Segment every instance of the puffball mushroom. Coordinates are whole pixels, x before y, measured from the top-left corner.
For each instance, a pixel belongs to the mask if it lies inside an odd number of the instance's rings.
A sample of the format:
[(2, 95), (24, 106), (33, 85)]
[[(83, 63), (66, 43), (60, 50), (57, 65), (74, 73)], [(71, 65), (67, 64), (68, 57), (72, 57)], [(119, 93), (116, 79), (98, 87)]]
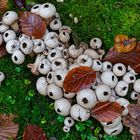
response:
[(90, 89), (84, 89), (82, 90), (81, 90), (78, 92), (77, 93), (76, 99), (78, 104), (85, 108), (89, 109), (95, 106), (97, 102), (96, 96), (94, 91)]
[(114, 88), (116, 85), (118, 81), (118, 79), (114, 74), (112, 71), (106, 71), (101, 74), (101, 79), (103, 83), (107, 85), (111, 88)]
[(55, 100), (59, 99), (63, 97), (63, 93), (62, 89), (54, 84), (49, 84), (47, 90), (48, 95), (51, 99)]
[(72, 127), (74, 125), (75, 121), (70, 117), (66, 117), (64, 121), (64, 125), (68, 127)]
[(66, 60), (62, 58), (58, 58), (54, 60), (51, 65), (51, 69), (54, 71), (61, 68), (67, 68), (68, 65)]
[(87, 49), (84, 51), (84, 55), (85, 54), (89, 56), (93, 59), (99, 59), (101, 56), (98, 54), (99, 53), (92, 49)]
[(103, 73), (105, 71), (111, 71), (112, 67), (112, 63), (107, 61), (106, 61), (102, 63), (102, 69)]
[(101, 39), (97, 38), (92, 38), (94, 39), (91, 39), (90, 43), (90, 47), (94, 49), (100, 49), (102, 45), (102, 43)]
[(59, 38), (61, 42), (66, 43), (70, 40), (70, 37), (69, 33), (62, 31), (64, 32), (60, 32), (59, 34)]
[(63, 131), (67, 133), (70, 132), (70, 127), (66, 126), (64, 126), (63, 129)]
[(31, 13), (34, 13), (38, 15), (39, 13), (39, 9), (40, 11), (41, 4), (35, 4), (31, 9)]
[(63, 51), (65, 49), (65, 45), (63, 43), (59, 42), (60, 43), (56, 46), (56, 50), (57, 49), (61, 51)]
[(9, 25), (10, 26), (11, 25), (18, 20), (18, 14), (16, 12), (12, 11), (9, 11), (5, 12), (2, 18), (2, 20), (5, 25)]
[(42, 18), (46, 19), (50, 18), (54, 16), (56, 12), (56, 9), (54, 5), (50, 3), (46, 3), (41, 5), (39, 10), (39, 14)]
[(54, 105), (55, 111), (60, 115), (65, 116), (69, 115), (71, 106), (70, 102), (66, 99), (64, 98), (60, 98), (62, 99), (55, 100)]
[(39, 94), (43, 95), (44, 96), (48, 95), (47, 94), (47, 90), (48, 84), (45, 77), (41, 77), (37, 80), (36, 84), (36, 88)]
[(45, 45), (43, 41), (40, 39), (34, 39), (33, 42), (33, 52), (38, 53), (36, 54), (41, 53), (45, 50)]
[(123, 129), (123, 126), (121, 122), (120, 124), (115, 127), (111, 128), (104, 127), (104, 130), (107, 135), (115, 136), (121, 133)]
[(128, 113), (127, 105), (128, 106), (130, 104), (128, 100), (124, 98), (119, 98), (115, 101), (118, 103), (123, 107), (124, 107), (124, 109), (122, 113), (122, 116), (126, 116)]
[(133, 73), (129, 72), (128, 72), (123, 76), (123, 80), (129, 84), (134, 83), (136, 79), (136, 77)]
[(54, 73), (55, 72), (52, 71), (48, 72), (48, 73), (46, 77), (48, 83), (51, 84), (54, 82)]
[(92, 60), (90, 56), (83, 54), (81, 54), (77, 59), (77, 63), (81, 66), (86, 66), (91, 67), (92, 65)]
[(61, 51), (60, 51), (56, 49), (53, 49), (49, 52), (47, 57), (50, 62), (52, 62), (54, 60), (58, 58), (62, 58), (62, 54)]
[(124, 64), (120, 63), (116, 63), (113, 67), (113, 71), (115, 75), (119, 77), (122, 76), (126, 73), (126, 68)]
[(130, 96), (131, 100), (137, 100), (139, 96), (139, 93), (138, 93), (134, 91), (132, 91)]
[(102, 67), (102, 62), (99, 60), (93, 60), (92, 69), (94, 69), (96, 71), (101, 71)]
[(3, 37), (4, 41), (7, 42), (10, 40), (12, 40), (16, 39), (16, 33), (12, 30), (6, 30), (8, 31), (4, 32)]
[(57, 33), (53, 32), (49, 32), (48, 35), (47, 33), (44, 39), (44, 42), (47, 47), (52, 48), (56, 48), (59, 43), (58, 38), (58, 37)]
[(117, 126), (121, 123), (121, 116), (118, 117), (112, 121), (107, 123), (108, 122), (99, 122), (104, 126), (102, 127), (109, 128), (113, 128)]
[(4, 81), (5, 77), (4, 73), (0, 71), (0, 88), (2, 83)]
[(99, 85), (98, 84), (95, 90), (96, 95), (98, 100), (101, 102), (105, 102), (109, 100), (111, 96), (111, 88), (110, 90), (109, 86), (102, 84)]
[(63, 25), (65, 26), (63, 26), (59, 28), (59, 32), (63, 32), (63, 31), (68, 33), (71, 34), (72, 30), (69, 26)]
[(0, 36), (0, 46), (3, 42), (3, 39), (1, 33)]
[(9, 26), (5, 25), (1, 20), (0, 25), (0, 33), (2, 33), (6, 32), (9, 28)]
[(70, 114), (73, 119), (79, 121), (83, 122), (84, 121), (88, 120), (90, 116), (90, 111), (89, 110), (84, 108), (81, 106), (77, 104), (75, 104), (71, 107), (70, 112)]
[(7, 42), (6, 45), (6, 50), (9, 54), (13, 54), (14, 52), (20, 48), (20, 44), (19, 41), (15, 40), (11, 40)]
[(24, 39), (30, 39), (30, 37), (24, 34), (20, 34), (18, 39), (20, 43), (23, 42)]
[(32, 73), (36, 75), (40, 74), (38, 72), (38, 66), (43, 59), (45, 59), (45, 55), (43, 54), (38, 54), (34, 63), (32, 64), (28, 64), (27, 67), (30, 68)]
[(60, 68), (62, 69), (57, 69), (54, 74), (54, 82), (57, 86), (62, 87), (63, 87), (63, 83), (66, 76), (68, 72), (68, 70), (66, 69)]
[(59, 18), (57, 18), (53, 20), (50, 22), (50, 28), (55, 31), (59, 30), (59, 29), (62, 25), (62, 24)]
[(140, 79), (137, 79), (134, 83), (133, 87), (136, 92), (140, 93)]
[(69, 54), (72, 58), (76, 58), (82, 54), (83, 52), (83, 48), (76, 48), (76, 46), (75, 45), (71, 45), (68, 50), (69, 50)]
[(25, 39), (21, 42), (20, 47), (21, 51), (25, 54), (26, 54), (26, 55), (31, 53), (33, 49), (33, 44), (32, 40), (29, 39)]
[(63, 49), (62, 51), (62, 55), (64, 59), (65, 59), (69, 58), (69, 54), (68, 49)]
[(127, 84), (125, 81), (119, 81), (116, 86), (115, 89), (115, 90), (117, 94), (118, 95), (123, 97), (127, 95), (129, 88), (128, 82)]
[(70, 93), (64, 92), (64, 97), (70, 99), (74, 97), (75, 97), (76, 93)]
[(41, 73), (42, 75), (46, 75), (49, 71), (50, 73), (51, 68), (51, 64), (48, 59), (44, 59), (42, 60), (41, 60), (38, 66), (38, 70), (40, 74)]
[(13, 62), (14, 63), (19, 65), (23, 63), (25, 60), (25, 55), (19, 50), (15, 50), (17, 51), (13, 51), (15, 52), (13, 53), (11, 58)]

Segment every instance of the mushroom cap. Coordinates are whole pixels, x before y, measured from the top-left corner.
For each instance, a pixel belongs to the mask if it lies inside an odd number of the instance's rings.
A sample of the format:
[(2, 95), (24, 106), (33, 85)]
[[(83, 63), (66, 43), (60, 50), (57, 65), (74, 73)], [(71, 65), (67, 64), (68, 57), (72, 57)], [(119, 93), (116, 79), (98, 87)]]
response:
[(69, 33), (63, 31), (59, 33), (59, 38), (61, 42), (66, 43), (70, 40), (70, 36)]
[(19, 50), (18, 50), (14, 51), (14, 52), (11, 57), (11, 58), (13, 62), (14, 63), (19, 65), (23, 63), (25, 60), (25, 55)]
[(74, 97), (75, 97), (76, 93), (68, 93), (64, 92), (64, 97), (70, 99)]
[(106, 61), (102, 63), (102, 69), (103, 73), (105, 71), (110, 71), (112, 68), (112, 64), (113, 63)]
[(70, 132), (70, 127), (66, 126), (64, 126), (63, 129), (63, 131), (67, 133)]
[(47, 90), (48, 84), (45, 77), (42, 77), (38, 78), (38, 79), (36, 83), (36, 88), (39, 94), (43, 95), (44, 96), (48, 95), (47, 94)]
[(84, 55), (85, 54), (89, 56), (93, 59), (99, 59), (100, 57), (101, 56), (97, 53), (98, 52), (92, 49), (87, 49), (84, 51)]
[(99, 85), (98, 84), (95, 90), (95, 91), (97, 98), (100, 102), (104, 102), (109, 101), (110, 98), (112, 93), (111, 94), (111, 90), (109, 86), (102, 84)]
[(34, 48), (33, 46), (33, 52), (38, 53), (42, 53), (45, 49), (45, 45), (43, 41), (44, 40), (39, 39), (35, 39), (33, 40), (33, 44)]
[(115, 136), (121, 133), (123, 129), (123, 126), (121, 122), (120, 124), (115, 127), (111, 128), (104, 127), (104, 130), (107, 135)]
[(96, 71), (101, 71), (102, 67), (102, 62), (101, 61), (97, 59), (98, 60), (93, 60), (92, 69), (94, 69)]
[(50, 28), (55, 31), (59, 30), (59, 29), (62, 25), (62, 24), (59, 18), (57, 18), (53, 20), (50, 22)]
[(0, 33), (3, 33), (9, 29), (9, 26), (5, 25), (1, 20), (0, 25)]
[(12, 40), (16, 39), (16, 33), (12, 30), (6, 30), (8, 31), (4, 32), (3, 37), (4, 41), (7, 42), (10, 40)]
[(18, 20), (18, 14), (16, 12), (12, 11), (9, 11), (5, 12), (2, 18), (3, 23), (6, 25), (10, 25), (14, 23), (14, 22)]
[(30, 39), (30, 37), (24, 34), (20, 34), (19, 38), (18, 39), (20, 43), (25, 39)]
[(20, 48), (20, 44), (19, 41), (15, 40), (9, 40), (6, 44), (6, 50), (9, 54), (13, 54), (14, 52)]
[(51, 71), (51, 64), (48, 59), (45, 59), (41, 60), (38, 66), (38, 70), (42, 75), (46, 75), (47, 73)]
[(131, 100), (137, 100), (139, 97), (139, 93), (138, 93), (134, 91), (132, 91), (130, 96)]
[(64, 125), (68, 127), (72, 127), (73, 126), (75, 122), (73, 118), (71, 117), (66, 117), (64, 121)]
[(5, 77), (4, 73), (0, 71), (0, 84), (5, 78)]
[(122, 112), (122, 116), (126, 116), (128, 113), (127, 105), (128, 106), (130, 104), (128, 100), (124, 98), (119, 98), (115, 101), (118, 103), (123, 107), (124, 107), (124, 111)]
[(113, 67), (113, 71), (115, 75), (119, 77), (122, 76), (126, 73), (126, 68), (124, 64), (120, 63), (116, 63)]
[(63, 26), (59, 28), (59, 32), (62, 32), (63, 31), (68, 33), (71, 34), (72, 30), (69, 26), (65, 25), (63, 25)]
[(53, 17), (55, 15), (56, 11), (56, 9), (54, 5), (50, 3), (44, 3), (46, 4), (42, 4), (40, 7), (39, 11), (39, 15), (43, 18), (47, 19)]
[(113, 128), (120, 124), (121, 122), (121, 116), (118, 117), (111, 122), (107, 123), (108, 122), (99, 122), (106, 128)]
[(30, 54), (32, 52), (33, 48), (33, 44), (32, 40), (28, 39), (25, 39), (21, 42), (20, 47), (21, 51), (25, 54)]
[(54, 73), (55, 72), (52, 71), (48, 72), (48, 73), (46, 77), (48, 83), (50, 84), (54, 83)]
[(70, 110), (70, 114), (73, 119), (79, 121), (83, 122), (84, 121), (88, 120), (90, 116), (90, 111), (89, 110), (84, 108), (81, 106), (77, 104), (76, 104), (72, 106)]
[(100, 38), (95, 38), (91, 39), (90, 43), (90, 47), (94, 49), (98, 49), (101, 48), (102, 44), (102, 42)]
[(140, 79), (137, 79), (134, 84), (133, 87), (136, 92), (140, 93)]
[(40, 11), (41, 4), (35, 4), (31, 9), (31, 13), (34, 13), (38, 15), (39, 13), (39, 9)]
[(94, 91), (90, 89), (84, 89), (82, 90), (81, 90), (78, 92), (77, 93), (76, 99), (78, 104), (85, 108), (89, 109), (95, 106), (97, 102), (96, 96)]
[(55, 100), (59, 99), (63, 97), (63, 93), (62, 89), (54, 84), (49, 84), (47, 90), (48, 95), (51, 99)]
[(129, 84), (134, 83), (136, 81), (136, 77), (133, 73), (129, 72), (128, 72), (123, 76), (123, 80)]
[(60, 115), (65, 116), (69, 115), (71, 106), (70, 102), (66, 99), (64, 98), (63, 98), (56, 100), (54, 103), (54, 107), (56, 112)]
[(112, 71), (106, 71), (101, 74), (101, 79), (103, 83), (107, 85), (111, 88), (114, 88), (116, 85), (118, 81), (118, 79), (114, 74)]
[(127, 84), (125, 81), (119, 81), (116, 86), (115, 89), (115, 90), (117, 94), (117, 95), (122, 96), (126, 96), (128, 92), (129, 88), (128, 82)]

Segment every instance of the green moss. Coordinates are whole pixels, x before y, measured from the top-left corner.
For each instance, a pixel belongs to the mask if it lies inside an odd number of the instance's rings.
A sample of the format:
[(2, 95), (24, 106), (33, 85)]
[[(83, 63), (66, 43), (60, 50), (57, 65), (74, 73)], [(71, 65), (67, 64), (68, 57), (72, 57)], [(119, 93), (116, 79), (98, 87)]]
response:
[[(20, 124), (19, 139), (22, 135), (24, 127), (29, 123), (36, 124), (42, 127), (46, 133), (48, 137), (55, 136), (60, 140), (73, 140), (86, 139), (93, 140), (95, 139), (94, 135), (98, 133), (98, 127), (102, 128), (98, 122), (94, 120), (90, 126), (94, 127), (96, 131), (90, 129), (90, 127), (85, 124), (79, 124), (72, 128), (71, 133), (65, 134), (62, 130), (63, 124), (61, 120), (56, 114), (53, 108), (53, 104), (50, 105), (51, 101), (47, 97), (39, 96), (35, 89), (35, 85), (37, 77), (31, 74), (30, 70), (25, 65), (34, 60), (28, 58), (24, 64), (20, 66), (14, 65), (11, 61), (10, 56), (0, 59), (0, 71), (4, 72), (6, 76), (6, 79), (3, 83), (0, 89), (0, 113), (14, 113), (19, 116), (16, 121)], [(51, 0), (49, 1), (55, 4), (64, 24), (68, 25), (72, 28), (74, 37), (78, 42), (83, 41), (89, 43), (90, 39), (94, 37), (98, 37), (102, 39), (103, 43), (103, 48), (107, 50), (108, 49), (113, 46), (113, 40), (116, 34), (123, 33), (131, 37), (135, 37), (140, 40), (140, 4), (139, 0), (123, 0), (119, 1), (115, 0), (64, 0), (64, 3), (57, 3), (56, 0)], [(115, 137), (106, 137), (103, 139), (110, 140), (122, 140), (131, 140), (131, 135), (126, 128), (119, 136)], [(73, 20), (69, 16), (70, 12), (79, 19), (79, 24), (74, 24)], [(10, 9), (15, 9), (12, 2), (14, 0), (9, 0)], [(42, 3), (47, 2), (46, 0), (32, 0), (37, 3)], [(100, 132), (103, 136), (103, 128)], [(82, 132), (77, 130), (79, 127)], [(29, 4), (31, 0), (27, 0)], [(86, 126), (87, 129), (83, 128)]]

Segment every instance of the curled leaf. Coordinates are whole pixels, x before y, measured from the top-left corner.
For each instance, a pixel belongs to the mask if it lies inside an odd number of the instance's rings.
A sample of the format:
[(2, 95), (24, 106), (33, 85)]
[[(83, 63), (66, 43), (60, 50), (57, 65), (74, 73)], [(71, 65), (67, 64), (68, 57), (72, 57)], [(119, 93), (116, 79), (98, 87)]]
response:
[(6, 49), (4, 44), (3, 43), (0, 47), (0, 58), (6, 55), (7, 53)]
[(0, 13), (6, 11), (8, 8), (8, 0), (0, 0)]
[(23, 140), (47, 140), (46, 136), (42, 129), (43, 128), (41, 128), (36, 125), (29, 125), (24, 129)]
[(38, 38), (38, 39), (42, 38), (46, 31), (46, 23), (40, 16), (30, 12), (21, 12), (19, 13), (20, 21), (19, 19), (21, 30), (24, 34), (25, 34), (34, 38)]
[(136, 49), (131, 50), (133, 51), (118, 53), (113, 46), (110, 50), (109, 50), (107, 54), (103, 60), (106, 61), (108, 61), (114, 64), (117, 63), (122, 63), (126, 65), (126, 66), (130, 65), (135, 71), (135, 72), (140, 73), (140, 58), (139, 60), (140, 56), (140, 42), (137, 42), (137, 44), (135, 48)]
[(26, 0), (14, 0), (14, 3), (16, 7), (20, 9), (25, 8), (26, 5), (25, 4)]
[(118, 117), (122, 114), (123, 110), (120, 105), (121, 104), (119, 104), (116, 102), (100, 102), (96, 104), (97, 105), (93, 107), (91, 111), (91, 113), (92, 117), (93, 117), (99, 121), (102, 122), (110, 122), (117, 118)]
[(118, 34), (120, 35), (116, 35), (114, 42), (115, 42), (114, 45), (114, 49), (115, 47), (116, 51), (120, 53), (121, 52), (127, 52), (131, 51), (135, 48), (136, 44), (136, 39), (134, 38), (129, 39), (128, 36), (122, 35), (124, 34)]
[(80, 67), (75, 68), (71, 70), (70, 70), (65, 79), (63, 85), (64, 90), (65, 88), (65, 92), (76, 92), (84, 88), (86, 88), (90, 87), (91, 83), (95, 82), (96, 76), (96, 72), (92, 69), (89, 67), (84, 66), (80, 66)]
[(15, 139), (16, 138), (19, 128), (18, 124), (14, 123), (13, 120), (16, 116), (12, 114), (8, 115), (2, 114), (0, 114), (0, 139), (3, 140), (12, 139), (10, 138)]

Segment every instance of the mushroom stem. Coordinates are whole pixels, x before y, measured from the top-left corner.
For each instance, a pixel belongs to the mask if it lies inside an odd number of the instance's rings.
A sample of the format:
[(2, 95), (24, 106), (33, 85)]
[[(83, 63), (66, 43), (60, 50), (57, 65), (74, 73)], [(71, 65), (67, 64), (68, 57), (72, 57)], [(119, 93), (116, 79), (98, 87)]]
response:
[(11, 27), (12, 29), (17, 32), (18, 30), (19, 32), (19, 26), (17, 21), (15, 22), (11, 25)]
[(34, 63), (32, 64), (28, 64), (27, 67), (31, 69), (31, 71), (34, 75), (38, 75), (39, 74), (38, 70), (38, 66), (40, 62), (44, 59), (45, 59), (45, 55), (43, 54), (38, 54)]

